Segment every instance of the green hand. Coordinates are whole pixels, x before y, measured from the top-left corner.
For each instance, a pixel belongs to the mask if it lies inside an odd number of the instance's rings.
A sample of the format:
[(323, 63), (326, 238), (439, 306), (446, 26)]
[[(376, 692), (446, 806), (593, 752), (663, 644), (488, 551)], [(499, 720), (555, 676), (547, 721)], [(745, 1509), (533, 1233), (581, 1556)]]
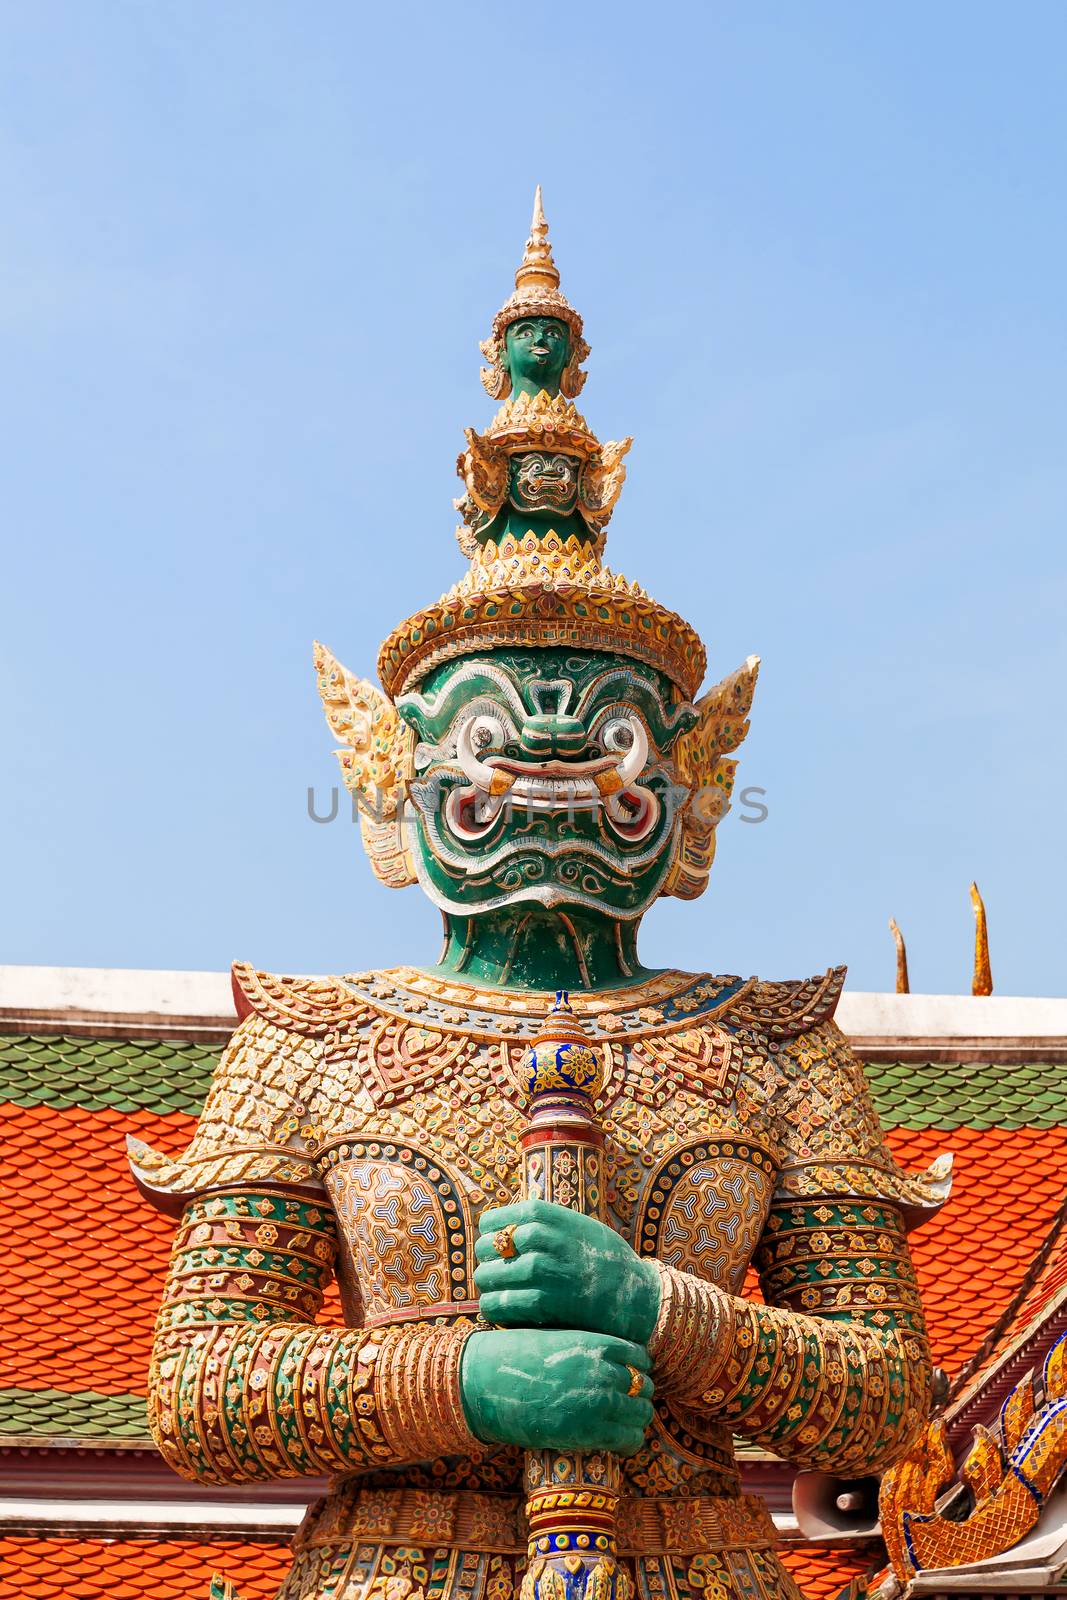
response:
[[(488, 1322), (510, 1328), (579, 1327), (646, 1345), (655, 1327), (660, 1301), (659, 1275), (653, 1261), (639, 1257), (624, 1239), (600, 1221), (552, 1203), (532, 1199), (484, 1212), (475, 1251), (480, 1263), (475, 1273), (481, 1312)], [(500, 1228), (514, 1226), (513, 1244), (517, 1253), (508, 1260), (498, 1253), (492, 1240)]]
[[(652, 1418), (652, 1381), (646, 1376), (650, 1361), (643, 1347), (610, 1337), (576, 1330), (527, 1330), (474, 1332), (465, 1343), (460, 1373), (461, 1393), (468, 1425), (479, 1439), (532, 1449), (603, 1450), (629, 1456), (639, 1449)], [(640, 1393), (629, 1394), (640, 1378)]]

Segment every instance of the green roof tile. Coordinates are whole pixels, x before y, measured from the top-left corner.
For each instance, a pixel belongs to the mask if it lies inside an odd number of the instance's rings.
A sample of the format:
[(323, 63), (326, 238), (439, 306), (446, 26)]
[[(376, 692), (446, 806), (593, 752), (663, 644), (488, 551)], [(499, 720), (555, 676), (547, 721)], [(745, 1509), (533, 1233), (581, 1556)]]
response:
[(189, 1042), (74, 1038), (61, 1035), (0, 1035), (0, 1100), (24, 1107), (47, 1105), (62, 1109), (175, 1112), (195, 1114), (201, 1109), (220, 1050), (219, 1046)]
[(90, 1392), (69, 1392), (58, 1390), (0, 1389), (0, 1439), (31, 1436), (36, 1439), (126, 1440), (150, 1443), (144, 1397), (137, 1395), (108, 1396)]
[(1067, 1126), (1067, 1069), (1060, 1063), (995, 1064), (946, 1062), (870, 1062), (865, 1069), (880, 1118), (886, 1127), (928, 1128), (937, 1130)]
[[(219, 1053), (219, 1045), (178, 1041), (91, 1039), (54, 1035), (0, 1035), (0, 1100), (20, 1106), (197, 1114), (202, 1106)], [(865, 1066), (878, 1111), (884, 1126), (933, 1129), (1067, 1126), (1067, 1070), (1061, 1064), (1026, 1062), (1013, 1065), (947, 1062), (873, 1062)]]

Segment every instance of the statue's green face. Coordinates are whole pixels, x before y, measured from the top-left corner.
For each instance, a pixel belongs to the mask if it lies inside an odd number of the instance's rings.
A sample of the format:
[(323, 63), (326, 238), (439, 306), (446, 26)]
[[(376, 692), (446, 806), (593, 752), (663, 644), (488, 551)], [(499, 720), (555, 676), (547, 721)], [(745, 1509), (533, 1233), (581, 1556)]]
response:
[(577, 905), (629, 919), (643, 914), (662, 886), (677, 847), (684, 790), (676, 785), (669, 753), (676, 738), (696, 721), (691, 705), (679, 701), (667, 678), (652, 669), (600, 653), (539, 648), (491, 652), (443, 664), (396, 704), (418, 739), (407, 826), (421, 885), (440, 908), (455, 914), (471, 914), (525, 901), (552, 907)]
[(562, 320), (549, 317), (531, 317), (512, 323), (505, 331), (505, 358), (515, 392), (535, 395), (544, 388), (552, 397), (558, 394), (561, 379), (569, 357), (570, 343), (569, 329)]

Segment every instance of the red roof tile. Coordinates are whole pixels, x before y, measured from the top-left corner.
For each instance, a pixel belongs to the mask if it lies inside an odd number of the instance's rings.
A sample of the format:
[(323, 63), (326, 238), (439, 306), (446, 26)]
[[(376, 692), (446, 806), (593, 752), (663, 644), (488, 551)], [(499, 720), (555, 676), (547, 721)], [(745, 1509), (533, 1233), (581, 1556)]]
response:
[[(129, 1173), (123, 1140), (129, 1131), (168, 1152), (183, 1149), (196, 1123), (189, 1115), (8, 1107), (3, 1110), (10, 1168), (6, 1250), (0, 1260), (0, 1302), (17, 1308), (17, 1319), (0, 1322), (0, 1389), (61, 1389), (107, 1395), (144, 1393), (153, 1326), (174, 1235), (174, 1221), (159, 1214), (136, 1190)], [(336, 1301), (329, 1300), (324, 1314), (341, 1321)]]
[(884, 1550), (879, 1541), (838, 1547), (829, 1547), (817, 1544), (792, 1544), (780, 1546), (778, 1554), (808, 1600), (834, 1600), (855, 1579), (861, 1580), (885, 1565)]
[(286, 1546), (277, 1544), (246, 1544), (229, 1540), (212, 1543), (127, 1538), (105, 1539), (0, 1537), (0, 1600), (101, 1600), (189, 1600), (207, 1600), (213, 1573), (234, 1579), (240, 1600), (272, 1600), (290, 1561)]
[(923, 1167), (945, 1148), (954, 1152), (953, 1193), (945, 1208), (912, 1235), (911, 1242), (926, 1309), (935, 1361), (952, 1375), (971, 1356), (1019, 1288), (1062, 1200), (1067, 1139), (1063, 1128), (916, 1130), (897, 1129), (887, 1136), (896, 1157), (907, 1167)]
[(115, 1111), (57, 1110), (44, 1106), (31, 1109), (8, 1107), (5, 1112), (12, 1207), (6, 1218), (7, 1248), (0, 1266), (0, 1299), (20, 1307), (18, 1324), (0, 1327), (0, 1387), (89, 1389), (106, 1395), (143, 1391), (154, 1317), (169, 1256), (174, 1224), (144, 1202), (133, 1186), (125, 1157), (124, 1134), (131, 1130), (178, 1151), (195, 1125), (189, 1115), (154, 1116)]

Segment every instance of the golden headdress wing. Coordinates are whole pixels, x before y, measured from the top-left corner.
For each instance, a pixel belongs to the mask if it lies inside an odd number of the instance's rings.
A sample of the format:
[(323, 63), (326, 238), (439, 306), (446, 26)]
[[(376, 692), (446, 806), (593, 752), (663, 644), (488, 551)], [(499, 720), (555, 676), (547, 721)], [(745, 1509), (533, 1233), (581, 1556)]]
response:
[(399, 887), (416, 882), (416, 875), (402, 838), (401, 802), (413, 768), (414, 736), (383, 691), (370, 681), (353, 676), (323, 645), (315, 642), (314, 657), (319, 690), (330, 729), (342, 745), (336, 752), (346, 786), (357, 803), (363, 843), (376, 876), (389, 886)]
[(686, 899), (698, 896), (706, 885), (715, 850), (715, 828), (729, 809), (737, 762), (728, 756), (741, 745), (749, 729), (748, 719), (760, 664), (758, 656), (750, 656), (737, 670), (701, 697), (695, 705), (699, 721), (678, 740), (673, 754), (678, 781), (690, 789), (692, 795), (684, 815), (680, 851), (664, 892)]

